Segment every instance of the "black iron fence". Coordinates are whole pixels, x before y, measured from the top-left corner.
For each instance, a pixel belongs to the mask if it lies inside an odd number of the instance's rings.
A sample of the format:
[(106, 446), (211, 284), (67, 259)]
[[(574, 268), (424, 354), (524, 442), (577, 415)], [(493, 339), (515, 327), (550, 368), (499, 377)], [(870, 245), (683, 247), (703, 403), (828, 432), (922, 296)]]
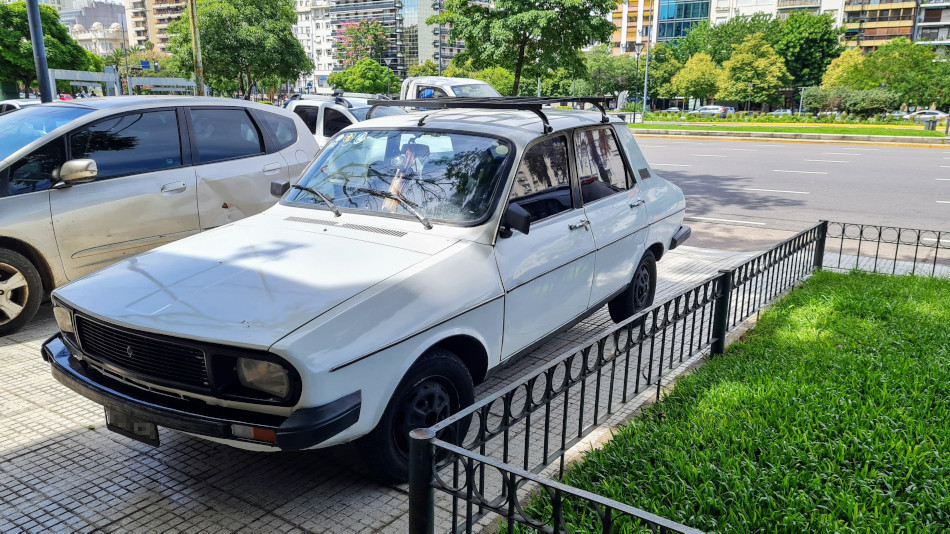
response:
[[(508, 531), (572, 532), (570, 518), (581, 514), (596, 521), (601, 532), (646, 528), (655, 532), (692, 532), (696, 530), (630, 506), (568, 486), (547, 477), (562, 477), (572, 448), (605, 422), (629, 417), (633, 406), (660, 395), (664, 377), (668, 381), (701, 354), (723, 352), (726, 333), (821, 265), (828, 223), (823, 222), (800, 233), (735, 268), (708, 279), (586, 341), (508, 387), (428, 429), (418, 429), (412, 433), (410, 471), (410, 532), (471, 532), (494, 521), (503, 520)], [(464, 430), (464, 439), (457, 445), (438, 439), (449, 426)], [(543, 506), (527, 506), (538, 499), (548, 503)]]
[(857, 270), (890, 274), (913, 274), (931, 276), (950, 277), (950, 232), (853, 223), (828, 222), (826, 248), (822, 267), (837, 270)]

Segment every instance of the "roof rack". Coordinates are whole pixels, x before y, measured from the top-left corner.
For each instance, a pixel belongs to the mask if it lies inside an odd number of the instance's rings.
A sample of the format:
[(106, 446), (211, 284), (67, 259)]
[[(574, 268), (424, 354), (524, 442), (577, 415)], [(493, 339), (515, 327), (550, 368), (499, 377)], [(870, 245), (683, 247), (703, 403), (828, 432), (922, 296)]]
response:
[[(530, 111), (535, 113), (541, 119), (545, 133), (549, 133), (553, 130), (547, 117), (542, 110), (543, 105), (563, 105), (577, 103), (592, 104), (600, 110), (602, 116), (601, 123), (609, 123), (605, 107), (613, 97), (498, 97), (484, 98), (462, 97), (439, 98), (392, 100), (371, 99), (366, 102), (372, 107), (367, 114), (367, 119), (371, 118), (376, 107), (414, 107), (437, 110), (452, 109), (501, 109)], [(423, 126), (429, 114), (419, 119), (418, 126)]]

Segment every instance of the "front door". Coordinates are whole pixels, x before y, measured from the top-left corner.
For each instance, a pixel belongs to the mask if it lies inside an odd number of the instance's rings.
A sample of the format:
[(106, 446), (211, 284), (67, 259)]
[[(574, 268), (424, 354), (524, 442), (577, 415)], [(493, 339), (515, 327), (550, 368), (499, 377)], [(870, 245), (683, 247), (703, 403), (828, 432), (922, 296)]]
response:
[(196, 183), (194, 169), (183, 162), (178, 114), (175, 109), (125, 113), (84, 126), (68, 135), (69, 159), (93, 159), (98, 165), (98, 178), (92, 182), (50, 191), (50, 204), (54, 231), (67, 278), (73, 279), (132, 255), (197, 232)]
[(508, 238), (498, 238), (495, 248), (499, 271), (506, 294), (502, 359), (506, 359), (556, 331), (587, 310), (594, 269), (594, 241), (583, 211), (576, 200), (576, 190), (571, 181), (567, 138), (561, 134), (541, 140), (527, 149), (518, 169), (508, 200), (508, 204), (518, 204), (531, 214), (532, 220), (528, 236), (516, 231)]

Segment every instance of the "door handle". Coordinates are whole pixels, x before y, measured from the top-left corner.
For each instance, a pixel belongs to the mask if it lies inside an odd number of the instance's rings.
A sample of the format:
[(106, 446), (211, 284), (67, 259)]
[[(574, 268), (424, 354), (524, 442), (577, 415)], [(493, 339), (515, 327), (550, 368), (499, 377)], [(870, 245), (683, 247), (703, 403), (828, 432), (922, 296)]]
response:
[(630, 205), (629, 204), (630, 208), (635, 208), (641, 206), (645, 204), (645, 201), (642, 199), (637, 199), (634, 203), (633, 201)]
[(590, 224), (590, 220), (582, 220), (578, 222), (579, 223), (569, 225), (569, 229), (573, 231), (582, 228), (588, 229), (587, 228)]
[(179, 193), (183, 192), (188, 188), (184, 182), (173, 182), (162, 186), (161, 191), (162, 195), (170, 195)]
[(274, 174), (278, 173), (281, 169), (281, 163), (273, 163), (266, 165), (262, 168), (262, 172), (266, 175)]

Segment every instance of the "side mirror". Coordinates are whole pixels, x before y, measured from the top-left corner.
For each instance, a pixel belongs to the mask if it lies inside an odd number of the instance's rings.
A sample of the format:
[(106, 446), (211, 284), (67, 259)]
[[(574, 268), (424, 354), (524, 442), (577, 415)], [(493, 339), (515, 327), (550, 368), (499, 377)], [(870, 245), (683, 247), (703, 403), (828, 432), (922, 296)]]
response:
[(98, 168), (96, 162), (91, 159), (76, 159), (65, 162), (57, 172), (54, 171), (54, 178), (57, 183), (54, 187), (58, 186), (63, 187), (90, 182), (96, 180), (98, 173)]
[(277, 198), (281, 198), (290, 188), (290, 182), (287, 180), (273, 180), (270, 185), (270, 194)]
[(521, 206), (516, 204), (509, 204), (502, 217), (501, 224), (500, 237), (505, 238), (512, 236), (512, 230), (517, 230), (526, 235), (528, 234), (531, 221), (531, 214)]

